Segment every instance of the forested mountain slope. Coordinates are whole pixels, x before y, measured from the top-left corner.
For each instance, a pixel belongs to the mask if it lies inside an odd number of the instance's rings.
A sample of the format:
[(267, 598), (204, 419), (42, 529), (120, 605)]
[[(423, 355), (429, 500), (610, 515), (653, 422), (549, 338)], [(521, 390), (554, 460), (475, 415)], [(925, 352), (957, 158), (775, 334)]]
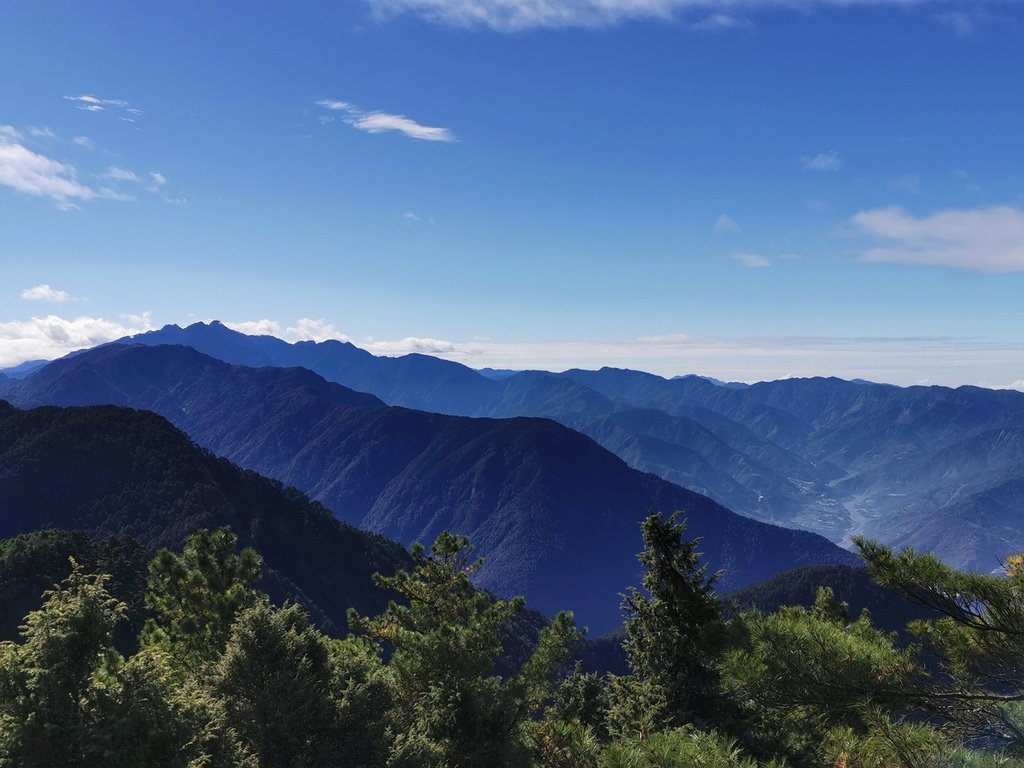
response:
[(332, 341), (289, 344), (277, 338), (245, 336), (214, 322), (181, 328), (170, 326), (129, 340), (136, 344), (182, 343), (232, 363), (308, 367), (330, 380), (376, 395), (386, 402), (462, 416), (546, 416), (586, 434), (637, 468), (705, 494), (735, 511), (762, 520), (811, 530), (843, 543), (858, 533), (893, 544), (932, 550), (957, 567), (990, 570), (1000, 557), (1024, 548), (1024, 516), (1019, 515), (1024, 467), (1024, 393), (973, 388), (898, 387), (861, 381), (817, 378), (725, 386), (697, 376), (667, 379), (647, 373), (617, 369), (504, 373), (500, 378), (486, 376), (458, 364), (418, 354), (395, 358), (376, 357), (350, 344)]
[(813, 534), (779, 528), (738, 516), (703, 496), (635, 470), (585, 436), (544, 419), (467, 419), (383, 406), (303, 370), (231, 366), (186, 347), (151, 347), (114, 345), (64, 359), (7, 388), (8, 396), (23, 405), (110, 403), (154, 410), (170, 419), (203, 446), (246, 467), (303, 489), (343, 519), (404, 543), (429, 542), (445, 528), (469, 535), (486, 561), (479, 584), (500, 595), (525, 594), (530, 605), (548, 613), (569, 607), (598, 633), (619, 623), (618, 594), (637, 581), (638, 523), (650, 508), (686, 512), (712, 567), (725, 569), (723, 588), (739, 587), (800, 564), (852, 562), (853, 556)]
[(276, 599), (299, 598), (322, 623), (330, 622), (336, 631), (346, 629), (346, 609), (380, 610), (387, 599), (371, 582), (373, 572), (391, 572), (408, 561), (401, 546), (333, 519), (327, 510), (297, 491), (240, 468), (201, 449), (159, 415), (116, 407), (59, 408), (47, 407), (24, 411), (0, 401), (0, 539), (43, 529), (79, 530), (94, 538), (129, 536), (150, 551), (162, 546), (177, 546), (196, 529), (230, 526), (244, 546), (256, 546), (266, 559), (266, 588)]

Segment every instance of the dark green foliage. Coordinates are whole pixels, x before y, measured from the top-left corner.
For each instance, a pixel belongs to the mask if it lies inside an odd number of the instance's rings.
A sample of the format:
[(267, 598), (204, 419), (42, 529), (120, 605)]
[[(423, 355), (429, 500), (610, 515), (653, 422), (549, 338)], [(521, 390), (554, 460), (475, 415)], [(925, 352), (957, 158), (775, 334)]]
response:
[(917, 620), (908, 625), (911, 632), (940, 659), (943, 676), (921, 682), (916, 691), (922, 705), (946, 719), (964, 736), (998, 747), (1018, 757), (1024, 757), (1024, 578), (1021, 555), (1007, 559), (1005, 575), (998, 576), (961, 572), (944, 564), (934, 556), (906, 550), (898, 553), (875, 543), (858, 538), (856, 544), (876, 580), (939, 614), (942, 618)]
[(333, 641), (330, 646), (332, 679), (331, 692), (337, 707), (338, 728), (335, 735), (338, 743), (338, 754), (345, 755), (350, 768), (374, 768), (385, 764), (392, 749), (396, 721), (395, 708), (398, 697), (394, 676), (382, 662), (380, 648), (367, 638), (351, 635), (343, 640)]
[(565, 722), (576, 722), (590, 729), (595, 734), (603, 738), (607, 738), (606, 714), (609, 708), (608, 687), (605, 680), (594, 673), (585, 673), (578, 669), (561, 681), (547, 710), (547, 716), (553, 720)]
[(723, 607), (728, 612), (737, 612), (746, 609), (755, 609), (764, 614), (773, 613), (785, 606), (800, 606), (809, 608), (814, 606), (819, 588), (828, 587), (838, 601), (847, 605), (850, 615), (856, 617), (867, 609), (875, 626), (888, 633), (897, 632), (903, 645), (909, 643), (912, 637), (906, 632), (906, 625), (911, 620), (937, 617), (936, 613), (908, 599), (892, 589), (876, 584), (865, 567), (836, 566), (806, 566), (779, 574), (761, 583), (728, 593), (721, 598)]
[(644, 740), (623, 740), (611, 745), (601, 757), (599, 768), (681, 768), (690, 766), (704, 768), (756, 768), (760, 765), (766, 768), (783, 768), (784, 764), (772, 761), (760, 764), (742, 752), (735, 743), (714, 733), (680, 729), (653, 734)]
[(623, 609), (626, 614), (624, 646), (634, 675), (661, 690), (664, 697), (667, 717), (678, 724), (706, 718), (713, 707), (717, 689), (716, 664), (723, 632), (719, 603), (712, 592), (717, 575), (709, 575), (698, 550), (699, 540), (685, 539), (686, 524), (678, 513), (667, 519), (653, 511), (641, 525), (644, 548), (638, 558), (644, 567), (643, 590), (632, 589), (624, 596)]
[(81, 533), (49, 530), (25, 534), (0, 542), (0, 640), (15, 640), (19, 635), (18, 629), (27, 614), (38, 607), (41, 595), (54, 584), (63, 581), (71, 572), (71, 558), (87, 572), (103, 573), (110, 576), (105, 586), (110, 595), (126, 605), (126, 621), (119, 624), (114, 633), (115, 647), (125, 655), (134, 651), (144, 619), (144, 597), (151, 554), (131, 539), (120, 537), (94, 541)]
[(166, 549), (160, 550), (150, 564), (148, 588), (144, 603), (154, 616), (147, 621), (143, 634), (143, 644), (160, 646), (166, 650), (185, 668), (197, 668), (222, 653), (239, 614), (257, 603), (257, 594), (253, 586), (260, 580), (262, 561), (253, 549), (247, 548), (236, 554), (237, 539), (230, 529), (223, 528), (213, 533), (202, 530), (188, 537), (180, 556)]
[(401, 766), (527, 766), (530, 747), (525, 725), (553, 690), (552, 679), (569, 658), (579, 637), (569, 614), (561, 614), (541, 634), (536, 651), (517, 674), (507, 681), (490, 673), (502, 649), (502, 630), (509, 618), (523, 609), (522, 598), (502, 602), (472, 588), (470, 579), (482, 563), (472, 558), (468, 539), (443, 532), (431, 548), (429, 556), (419, 544), (411, 550), (416, 568), (378, 579), (380, 587), (398, 593), (407, 603), (392, 603), (385, 613), (373, 619), (352, 615), (352, 626), (395, 649), (389, 665), (398, 692), (396, 737), (388, 765)]
[[(501, 601), (471, 586), (478, 565), (466, 538), (444, 533), (429, 551), (413, 548), (412, 569), (377, 578), (379, 585), (403, 598), (376, 617), (351, 616), (358, 633), (337, 641), (321, 633), (297, 604), (276, 608), (256, 588), (261, 559), (226, 530), (191, 535), (181, 555), (163, 551), (152, 560), (147, 601), (153, 613), (139, 650), (124, 657), (113, 648), (114, 632), (128, 608), (108, 592), (109, 576), (88, 574), (78, 564), (25, 621), (19, 643), (0, 643), (0, 768), (398, 768), (502, 766), (558, 768), (1020, 768), (1020, 760), (966, 750), (921, 715), (944, 716), (944, 725), (1015, 748), (1007, 735), (1021, 713), (1011, 679), (1022, 662), (1017, 633), (1023, 558), (1010, 560), (1006, 578), (960, 574), (927, 558), (861, 545), (877, 577), (950, 616), (945, 621), (915, 624), (915, 631), (944, 653), (946, 676), (930, 678), (909, 650), (873, 626), (866, 611), (856, 621), (828, 587), (819, 589), (813, 606), (739, 613), (722, 622), (692, 541), (685, 541), (681, 522), (654, 515), (644, 528), (647, 593), (631, 593), (634, 614), (628, 637), (636, 673), (620, 676), (563, 671), (581, 637), (569, 614), (560, 614), (540, 631), (524, 661), (500, 676), (495, 670), (511, 620), (522, 614), (522, 600)], [(48, 534), (0, 544), (14, 573), (28, 573), (63, 546), (97, 546), (65, 534)], [(669, 694), (675, 681), (689, 684), (681, 710)], [(655, 659), (681, 664), (686, 673), (666, 675)], [(662, 648), (681, 648), (694, 655), (681, 660)], [(686, 715), (694, 722), (673, 728)]]
[(95, 755), (93, 680), (101, 667), (109, 664), (114, 627), (123, 615), (125, 606), (109, 596), (104, 586), (106, 576), (88, 575), (76, 565), (67, 579), (46, 593), (44, 608), (30, 613), (22, 630), (24, 641), (21, 645), (6, 643), (0, 646), (0, 765), (47, 768), (83, 763)]
[(261, 768), (327, 768), (336, 765), (340, 740), (337, 706), (331, 696), (332, 674), (329, 641), (308, 623), (308, 619), (296, 605), (274, 610), (264, 602), (241, 613), (231, 629), (230, 639), (214, 673), (213, 689), (224, 702), (225, 724), (234, 731), (243, 747), (256, 758)]
[[(848, 728), (854, 735), (867, 735), (876, 719), (902, 715), (911, 703), (908, 693), (920, 670), (913, 652), (898, 649), (893, 637), (877, 630), (866, 613), (850, 624), (845, 606), (836, 601), (828, 587), (822, 587), (814, 608), (787, 607), (774, 614), (762, 615), (755, 613), (740, 617), (746, 636), (745, 642), (728, 654), (722, 667), (725, 689), (745, 707), (763, 749), (790, 755), (802, 765), (815, 765), (824, 759), (822, 736), (837, 728)], [(872, 710), (882, 710), (877, 718)]]

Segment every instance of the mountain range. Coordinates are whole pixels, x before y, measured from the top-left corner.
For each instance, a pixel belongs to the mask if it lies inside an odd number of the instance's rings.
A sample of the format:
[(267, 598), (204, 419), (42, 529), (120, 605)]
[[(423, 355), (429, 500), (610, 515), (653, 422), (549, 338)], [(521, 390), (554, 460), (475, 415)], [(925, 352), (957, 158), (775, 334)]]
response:
[(270, 336), (247, 336), (216, 322), (167, 327), (124, 340), (133, 344), (184, 344), (227, 362), (252, 366), (301, 366), (341, 385), (378, 396), (384, 403), (454, 415), (500, 417), (546, 417), (586, 434), (634, 467), (705, 495), (736, 512), (766, 522), (817, 532), (842, 545), (861, 534), (889, 544), (933, 551), (955, 567), (989, 571), (1007, 554), (1024, 549), (1024, 516), (1018, 514), (1024, 500), (1024, 393), (968, 387), (903, 387), (831, 378), (793, 379), (748, 385), (718, 382), (694, 375), (669, 379), (642, 372), (608, 368), (595, 371), (476, 371), (458, 363), (418, 354), (381, 358), (344, 341), (289, 343)]
[(814, 534), (780, 528), (737, 515), (704, 496), (636, 470), (586, 436), (550, 420), (535, 418), (466, 418), (388, 406), (375, 397), (328, 381), (307, 369), (232, 365), (185, 346), (124, 345), (101, 347), (61, 359), (20, 380), (6, 381), (0, 393), (19, 406), (109, 404), (145, 409), (164, 416), (203, 447), (242, 466), (301, 489), (345, 521), (405, 544), (430, 541), (445, 528), (469, 535), (486, 561), (478, 584), (500, 595), (525, 594), (531, 606), (547, 613), (569, 608), (597, 634), (619, 624), (619, 593), (639, 580), (639, 522), (649, 509), (687, 512), (690, 534), (702, 538), (701, 548), (712, 568), (725, 570), (722, 589), (739, 587), (801, 564), (854, 562), (854, 556)]

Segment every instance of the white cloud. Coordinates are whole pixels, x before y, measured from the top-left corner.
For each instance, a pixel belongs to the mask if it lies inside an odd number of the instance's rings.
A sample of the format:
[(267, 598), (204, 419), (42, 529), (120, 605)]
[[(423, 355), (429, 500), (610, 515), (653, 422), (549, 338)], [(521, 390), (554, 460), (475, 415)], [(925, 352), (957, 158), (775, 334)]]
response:
[(359, 109), (350, 103), (338, 100), (323, 99), (316, 101), (317, 105), (327, 109), (338, 111), (344, 111), (347, 112)]
[(275, 321), (267, 319), (260, 319), (262, 320), (235, 322), (224, 322), (223, 324), (230, 329), (249, 335), (267, 335), (281, 337), (281, 326)]
[(100, 177), (108, 180), (137, 182), (141, 179), (132, 172), (116, 166), (110, 166), (108, 170)]
[(48, 284), (41, 284), (36, 286), (22, 290), (20, 295), (23, 300), (34, 301), (42, 301), (58, 303), (62, 303), (71, 299), (70, 294), (66, 291), (54, 289)]
[(486, 27), (506, 33), (538, 28), (603, 27), (629, 21), (644, 20), (666, 21), (683, 16), (697, 16), (696, 27), (704, 29), (723, 29), (748, 25), (736, 12), (755, 12), (774, 9), (800, 11), (861, 6), (930, 7), (947, 9), (951, 4), (950, 0), (367, 0), (377, 17), (384, 19), (407, 13), (421, 17), (431, 22), (458, 27)]
[(354, 127), (372, 134), (394, 131), (401, 133), (411, 138), (427, 141), (452, 142), (456, 140), (454, 135), (448, 128), (425, 126), (402, 115), (391, 114), (380, 112), (373, 112), (355, 119), (350, 123)]
[(21, 139), (21, 134), (13, 126), (7, 125), (0, 125), (0, 138), (10, 140), (16, 141)]
[(28, 130), (30, 136), (37, 138), (50, 139), (54, 139), (58, 138), (57, 133), (52, 129), (48, 127), (29, 127)]
[(152, 330), (149, 314), (145, 313), (127, 324), (97, 317), (82, 317), (67, 319), (52, 315), (44, 317), (34, 317), (26, 321), (0, 322), (0, 367), (9, 367), (29, 360), (42, 359), (54, 359), (74, 351), (113, 341), (124, 336)]
[(73, 144), (84, 148), (90, 150), (95, 150), (95, 145), (93, 141), (87, 137), (83, 136), (77, 136), (71, 139)]
[[(119, 99), (102, 99), (90, 94), (77, 96), (64, 96), (63, 99), (76, 103), (78, 109), (93, 112), (100, 112), (109, 107), (124, 109), (129, 108), (129, 102)], [(134, 112), (138, 112), (138, 110), (130, 110)]]
[[(100, 178), (117, 182), (126, 182), (142, 184), (147, 191), (154, 193), (162, 193), (167, 183), (166, 177), (158, 172), (149, 172), (146, 176), (141, 177), (133, 172), (116, 166), (110, 166), (107, 171), (99, 176)], [(180, 205), (187, 202), (187, 198), (161, 195), (163, 201), (170, 204)]]
[(716, 233), (737, 233), (741, 231), (741, 226), (736, 220), (725, 214), (721, 214), (716, 219), (713, 225), (713, 231)]
[(63, 210), (76, 208), (78, 202), (96, 199), (127, 200), (131, 198), (106, 188), (93, 188), (78, 181), (76, 171), (74, 167), (33, 151), (18, 142), (15, 134), (3, 133), (0, 137), (0, 184), (28, 195), (48, 198)]
[(349, 337), (340, 331), (333, 325), (322, 319), (303, 318), (297, 321), (296, 326), (287, 328), (287, 336), (295, 340), (319, 342), (329, 340), (335, 340), (347, 342), (352, 341)]
[(816, 171), (831, 172), (839, 171), (843, 166), (843, 161), (838, 151), (834, 149), (827, 152), (818, 154), (814, 156), (805, 156), (801, 158), (801, 163), (805, 169)]
[(851, 222), (861, 233), (886, 244), (867, 250), (862, 257), (866, 261), (958, 268), (990, 273), (1024, 272), (1024, 209), (1007, 206), (996, 206), (986, 208), (945, 210), (919, 219), (897, 207), (863, 211), (852, 217)]
[(348, 102), (326, 99), (314, 102), (319, 106), (329, 110), (342, 112), (346, 114), (344, 121), (354, 128), (373, 134), (388, 132), (397, 132), (414, 139), (435, 142), (457, 142), (454, 132), (447, 128), (424, 125), (403, 115), (389, 113), (378, 111), (365, 112), (357, 106)]
[(735, 254), (731, 257), (747, 268), (767, 268), (771, 266), (771, 262), (763, 256), (758, 254), (745, 252)]
[(414, 353), (445, 356), (454, 354), (460, 351), (460, 346), (453, 342), (439, 339), (415, 337), (406, 337), (396, 341), (381, 341), (365, 343), (358, 345), (376, 354), (387, 356), (395, 356)]

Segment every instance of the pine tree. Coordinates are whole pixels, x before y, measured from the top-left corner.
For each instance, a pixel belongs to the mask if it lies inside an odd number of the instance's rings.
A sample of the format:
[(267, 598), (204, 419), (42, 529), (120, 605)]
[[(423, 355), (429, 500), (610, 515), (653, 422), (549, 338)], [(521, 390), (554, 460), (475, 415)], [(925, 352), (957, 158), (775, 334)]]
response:
[(645, 569), (641, 590), (632, 587), (624, 597), (623, 608), (627, 616), (624, 646), (634, 675), (662, 689), (670, 718), (676, 723), (697, 722), (708, 717), (716, 699), (717, 679), (715, 664), (720, 651), (721, 611), (713, 590), (718, 574), (709, 575), (698, 551), (699, 541), (685, 539), (686, 523), (679, 512), (667, 519), (652, 511), (642, 523), (644, 550), (637, 556)]
[(562, 614), (542, 633), (536, 653), (516, 676), (507, 682), (491, 672), (502, 649), (503, 626), (524, 607), (523, 599), (497, 600), (473, 587), (471, 579), (483, 563), (473, 559), (469, 539), (442, 532), (427, 554), (420, 544), (411, 548), (416, 567), (389, 577), (377, 577), (378, 586), (398, 593), (406, 603), (391, 603), (385, 613), (372, 619), (352, 614), (352, 627), (395, 649), (389, 665), (398, 692), (396, 738), (389, 761), (390, 766), (469, 768), (473, 766), (524, 766), (529, 764), (528, 721), (551, 689), (550, 678), (567, 659), (578, 636), (569, 614)]
[(203, 529), (189, 536), (180, 555), (166, 549), (160, 550), (150, 564), (149, 587), (145, 600), (146, 606), (154, 615), (147, 623), (142, 635), (143, 645), (159, 645), (165, 648), (182, 667), (190, 670), (214, 663), (225, 647), (237, 615), (258, 602), (254, 585), (261, 577), (262, 560), (257, 553), (249, 547), (236, 554), (237, 537), (226, 527), (212, 533)]
[(1024, 581), (1023, 559), (1016, 555), (1008, 558), (1003, 575), (988, 575), (959, 571), (946, 565), (932, 555), (906, 550), (899, 553), (873, 542), (857, 538), (856, 545), (876, 581), (937, 612), (942, 618), (911, 622), (908, 628), (940, 661), (944, 675), (922, 680), (912, 693), (922, 707), (947, 719), (962, 737), (992, 744), (1018, 757), (1024, 757)]

